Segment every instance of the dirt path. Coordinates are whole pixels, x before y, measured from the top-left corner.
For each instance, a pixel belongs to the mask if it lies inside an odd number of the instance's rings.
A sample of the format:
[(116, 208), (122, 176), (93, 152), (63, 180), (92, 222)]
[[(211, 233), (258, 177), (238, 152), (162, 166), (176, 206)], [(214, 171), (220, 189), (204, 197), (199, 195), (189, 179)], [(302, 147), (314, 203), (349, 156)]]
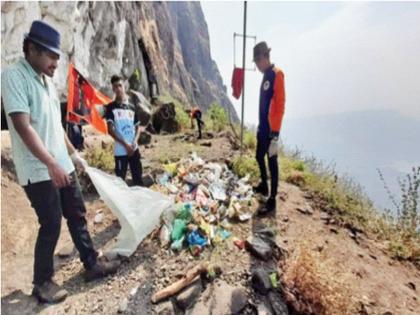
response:
[[(64, 303), (50, 306), (40, 305), (30, 296), (33, 258), (33, 246), (36, 234), (36, 218), (22, 190), (14, 181), (13, 174), (10, 170), (10, 145), (2, 135), (2, 314), (115, 314), (126, 301), (125, 314), (152, 314), (155, 309), (150, 303), (151, 294), (176, 279), (180, 272), (190, 268), (201, 260), (209, 259), (222, 264), (224, 273), (214, 286), (220, 286), (220, 282), (245, 289), (249, 298), (258, 304), (258, 298), (253, 293), (249, 284), (251, 271), (262, 264), (272, 268), (278, 267), (255, 259), (244, 250), (240, 250), (229, 239), (216, 248), (206, 250), (199, 259), (192, 257), (188, 251), (175, 254), (161, 248), (158, 241), (149, 237), (145, 239), (131, 258), (123, 263), (122, 267), (115, 276), (87, 284), (81, 278), (82, 267), (74, 250), (68, 259), (56, 258), (56, 278), (71, 294)], [(420, 287), (420, 273), (413, 266), (392, 260), (385, 255), (378, 244), (361, 235), (354, 240), (347, 229), (325, 224), (324, 215), (311, 204), (311, 200), (305, 198), (306, 194), (297, 187), (286, 183), (282, 183), (276, 218), (255, 218), (245, 223), (232, 224), (231, 231), (236, 238), (245, 239), (261, 224), (272, 226), (278, 230), (277, 241), (293, 255), (293, 251), (303, 242), (309, 243), (312, 251), (322, 251), (329, 259), (329, 263), (341, 274), (345, 275), (350, 287), (356, 315), (362, 301), (365, 314), (378, 314), (411, 315), (418, 314), (420, 304), (418, 291)], [(193, 150), (198, 152), (204, 159), (226, 159), (232, 154), (229, 143), (223, 138), (212, 139), (210, 147), (181, 142), (172, 136), (162, 136), (148, 148), (143, 150), (145, 168), (148, 172), (160, 165), (162, 159), (176, 160)], [(102, 249), (111, 243), (119, 228), (113, 216), (104, 204), (93, 196), (88, 196), (87, 202), (89, 225), (96, 247)], [(64, 227), (58, 249), (70, 244), (68, 231)], [(104, 213), (104, 220), (98, 224), (93, 224), (93, 218), (99, 209)], [(307, 205), (313, 207), (313, 214), (303, 214), (295, 209)]]

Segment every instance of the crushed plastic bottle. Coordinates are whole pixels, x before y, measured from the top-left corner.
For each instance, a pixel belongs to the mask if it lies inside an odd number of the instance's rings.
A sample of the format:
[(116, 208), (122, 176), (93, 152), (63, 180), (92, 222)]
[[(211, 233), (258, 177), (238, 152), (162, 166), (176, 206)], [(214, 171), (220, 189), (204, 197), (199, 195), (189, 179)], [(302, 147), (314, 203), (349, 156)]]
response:
[(185, 221), (181, 219), (175, 219), (174, 221), (173, 228), (171, 234), (171, 239), (172, 241), (176, 241), (182, 238), (185, 234), (187, 230), (187, 227)]

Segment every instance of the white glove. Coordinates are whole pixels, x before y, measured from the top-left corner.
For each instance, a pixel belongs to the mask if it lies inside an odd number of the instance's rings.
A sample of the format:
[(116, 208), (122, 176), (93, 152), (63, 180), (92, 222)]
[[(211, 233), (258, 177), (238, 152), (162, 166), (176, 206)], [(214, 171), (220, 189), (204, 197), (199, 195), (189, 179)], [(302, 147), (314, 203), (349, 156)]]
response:
[(76, 150), (71, 156), (70, 155), (72, 161), (76, 167), (77, 168), (83, 171), (83, 172), (87, 170), (88, 165), (87, 161), (80, 156)]
[(269, 158), (273, 157), (278, 155), (279, 147), (279, 139), (276, 137), (272, 139), (271, 140), (269, 147), (268, 154), (269, 154)]
[(138, 148), (138, 144), (135, 142), (133, 142), (132, 145), (133, 151), (137, 150)]

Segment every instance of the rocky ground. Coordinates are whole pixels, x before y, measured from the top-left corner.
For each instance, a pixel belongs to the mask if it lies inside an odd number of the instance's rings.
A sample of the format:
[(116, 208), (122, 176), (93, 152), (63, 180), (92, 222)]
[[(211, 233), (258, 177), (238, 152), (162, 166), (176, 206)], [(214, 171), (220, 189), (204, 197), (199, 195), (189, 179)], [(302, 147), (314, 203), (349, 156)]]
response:
[[(335, 270), (338, 278), (343, 279), (351, 305), (349, 314), (388, 314), (415, 315), (420, 308), (420, 271), (410, 264), (390, 259), (382, 249), (383, 245), (372, 240), (365, 235), (334, 224), (326, 213), (317, 207), (316, 200), (298, 187), (287, 183), (281, 183), (276, 216), (262, 218), (254, 217), (245, 223), (233, 223), (230, 229), (233, 235), (214, 248), (207, 248), (199, 258), (193, 257), (187, 249), (177, 255), (161, 247), (159, 240), (154, 232), (142, 242), (133, 256), (123, 262), (121, 268), (116, 275), (86, 284), (81, 277), (82, 267), (72, 246), (65, 222), (57, 250), (55, 279), (69, 291), (69, 296), (63, 303), (56, 305), (40, 305), (30, 296), (34, 245), (36, 234), (36, 218), (26, 199), (23, 191), (15, 182), (10, 155), (10, 145), (7, 132), (2, 132), (2, 304), (3, 314), (144, 314), (230, 314), (236, 312), (244, 314), (285, 314), (283, 301), (288, 302), (290, 314), (298, 314), (299, 304), (305, 304), (304, 298), (295, 289), (286, 274), (295, 252), (305, 244), (305, 250), (320, 254), (328, 260), (328, 266)], [(183, 137), (176, 136), (154, 136), (151, 144), (142, 148), (143, 162), (147, 174), (160, 167), (163, 159), (176, 160), (195, 150), (203, 159), (215, 161), (229, 159), (234, 153), (229, 141), (222, 136), (195, 142), (186, 141)], [(89, 227), (98, 250), (111, 244), (119, 229), (118, 223), (106, 205), (93, 194), (85, 196), (88, 209)], [(184, 274), (203, 261), (220, 266), (222, 272), (214, 281), (203, 276), (176, 296), (155, 305), (151, 303), (151, 297), (154, 293), (181, 278)], [(259, 258), (237, 244), (233, 240), (245, 240), (259, 231), (266, 229), (274, 232), (272, 243), (267, 238), (263, 244), (270, 244), (267, 261), (263, 260), (265, 247), (259, 248), (263, 253)], [(280, 290), (274, 289), (261, 270), (270, 273), (277, 273), (283, 280), (277, 285), (286, 287), (283, 297)], [(96, 143), (109, 140), (92, 136), (90, 140)], [(304, 314), (309, 314), (309, 308), (304, 305), (299, 310)], [(103, 213), (103, 218), (95, 220), (96, 213)]]

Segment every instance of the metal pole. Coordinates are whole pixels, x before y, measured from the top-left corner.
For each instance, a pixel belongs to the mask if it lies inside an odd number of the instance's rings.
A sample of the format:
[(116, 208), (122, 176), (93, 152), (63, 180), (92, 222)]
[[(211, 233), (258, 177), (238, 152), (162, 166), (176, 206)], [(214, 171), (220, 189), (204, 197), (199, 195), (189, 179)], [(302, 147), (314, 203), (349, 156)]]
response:
[(236, 39), (236, 33), (234, 33), (233, 38), (233, 54), (234, 68), (236, 68), (236, 50), (235, 45), (236, 47), (235, 43)]
[(246, 32), (247, 12), (247, 1), (244, 1), (244, 15), (243, 36), (243, 58), (242, 63), (243, 75), (242, 96), (241, 120), (241, 134), (240, 141), (241, 141), (240, 146), (241, 156), (243, 153), (243, 140), (244, 120), (244, 109), (245, 91), (244, 86), (245, 88), (245, 71), (246, 51)]

